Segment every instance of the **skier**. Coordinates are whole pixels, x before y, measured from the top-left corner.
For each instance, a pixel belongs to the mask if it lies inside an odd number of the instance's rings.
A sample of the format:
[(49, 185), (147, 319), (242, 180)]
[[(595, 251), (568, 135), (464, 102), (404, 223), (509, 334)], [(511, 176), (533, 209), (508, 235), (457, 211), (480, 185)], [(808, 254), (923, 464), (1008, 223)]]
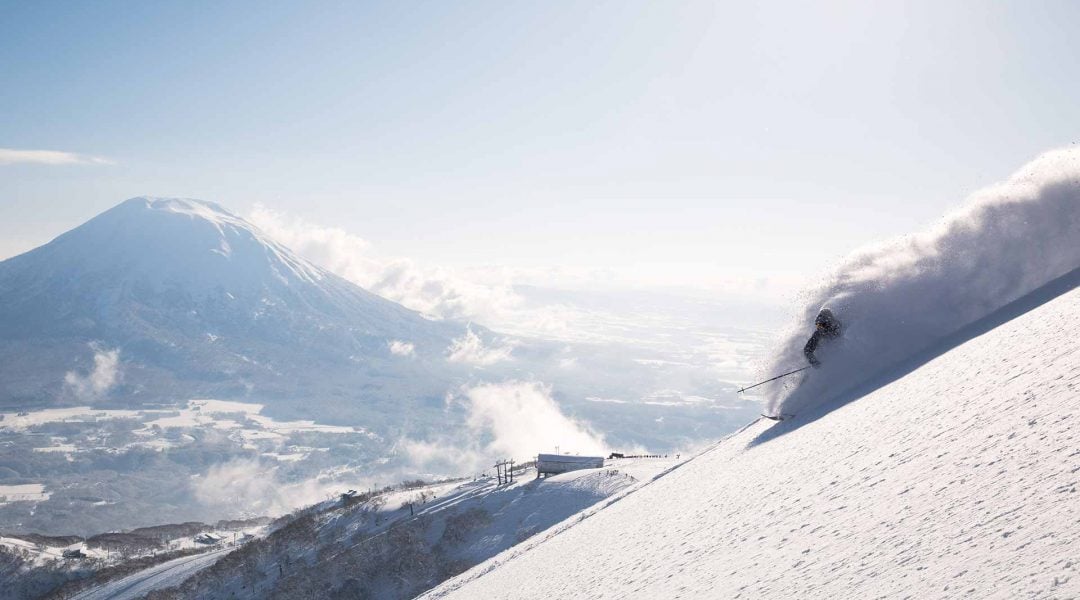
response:
[(841, 332), (841, 323), (833, 314), (829, 308), (823, 308), (816, 317), (815, 321), (816, 329), (804, 347), (804, 354), (809, 362), (814, 367), (819, 367), (821, 363), (814, 354), (822, 338), (831, 339), (839, 337)]

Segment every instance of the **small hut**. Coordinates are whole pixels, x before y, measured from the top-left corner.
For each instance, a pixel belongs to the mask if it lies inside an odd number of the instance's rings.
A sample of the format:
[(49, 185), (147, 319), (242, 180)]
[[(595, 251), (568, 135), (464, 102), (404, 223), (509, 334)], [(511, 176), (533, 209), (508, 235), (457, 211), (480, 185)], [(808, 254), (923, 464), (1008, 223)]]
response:
[(563, 473), (582, 469), (603, 468), (605, 459), (601, 456), (585, 456), (550, 454), (539, 454), (537, 458), (537, 477)]

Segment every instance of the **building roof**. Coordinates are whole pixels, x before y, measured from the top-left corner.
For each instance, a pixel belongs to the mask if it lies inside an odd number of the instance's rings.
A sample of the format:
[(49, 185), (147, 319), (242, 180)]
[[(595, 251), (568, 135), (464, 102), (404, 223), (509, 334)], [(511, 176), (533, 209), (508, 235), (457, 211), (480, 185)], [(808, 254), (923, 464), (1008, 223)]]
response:
[(585, 456), (569, 455), (547, 454), (538, 454), (538, 461), (551, 462), (576, 463), (591, 463), (599, 460), (603, 460), (603, 456)]

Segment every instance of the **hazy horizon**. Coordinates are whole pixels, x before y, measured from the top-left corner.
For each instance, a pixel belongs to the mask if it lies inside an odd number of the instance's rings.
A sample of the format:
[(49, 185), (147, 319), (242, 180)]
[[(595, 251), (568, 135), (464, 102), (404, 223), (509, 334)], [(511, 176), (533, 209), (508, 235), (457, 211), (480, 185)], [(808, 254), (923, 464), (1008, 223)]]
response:
[(282, 224), (331, 229), (363, 242), (364, 252), (381, 260), (409, 259), (425, 271), (440, 270), (468, 281), (596, 289), (671, 289), (743, 294), (748, 290), (782, 306), (854, 248), (926, 226), (1044, 150), (1074, 144), (1080, 116), (1068, 109), (1078, 86), (1054, 66), (1080, 49), (1065, 24), (1076, 20), (1077, 7), (1058, 2), (1023, 11), (1024, 4), (786, 5), (725, 6), (699, 1), (670, 7), (634, 2), (536, 5), (457, 4), (420, 10), (397, 4), (371, 3), (320, 8), (223, 6), (11, 5), (0, 28), (0, 61), (11, 82), (1, 100), (0, 144), (0, 259), (24, 252), (131, 196), (183, 196), (215, 201), (242, 215), (274, 214)]

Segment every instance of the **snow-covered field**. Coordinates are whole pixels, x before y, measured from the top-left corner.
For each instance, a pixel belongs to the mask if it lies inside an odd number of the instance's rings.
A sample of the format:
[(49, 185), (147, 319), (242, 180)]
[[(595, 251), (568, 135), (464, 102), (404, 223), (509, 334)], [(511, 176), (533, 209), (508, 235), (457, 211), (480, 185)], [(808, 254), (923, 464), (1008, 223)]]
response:
[[(118, 564), (130, 559), (153, 555), (163, 552), (197, 549), (204, 549), (209, 546), (198, 541), (199, 534), (177, 536), (161, 534), (156, 538), (163, 543), (161, 547), (136, 550), (129, 547), (122, 552), (110, 552), (102, 547), (90, 547), (85, 540), (57, 546), (55, 540), (63, 538), (52, 538), (52, 545), (45, 543), (39, 544), (16, 537), (0, 536), (0, 546), (9, 549), (20, 549), (30, 553), (36, 566), (40, 566), (49, 561), (64, 559), (63, 552), (70, 550), (80, 550), (86, 557), (98, 560), (104, 565)], [(266, 534), (266, 527), (261, 524), (217, 530), (207, 527), (210, 533), (220, 538), (223, 545), (233, 545), (237, 539), (247, 541)], [(118, 542), (113, 544), (101, 543), (106, 546), (121, 544)], [(75, 562), (70, 563), (75, 566)]]
[(1080, 312), (1080, 291), (1073, 290), (945, 353), (903, 377), (855, 401), (781, 423), (759, 420), (651, 483), (588, 511), (491, 559), (426, 594), (424, 598), (816, 598), (1080, 598)]
[[(263, 404), (197, 398), (176, 405), (136, 410), (110, 410), (87, 406), (5, 413), (0, 421), (0, 447), (5, 448), (4, 466), (24, 475), (0, 486), (0, 531), (87, 536), (103, 532), (173, 522), (284, 513), (302, 504), (316, 502), (341, 487), (360, 485), (354, 455), (362, 445), (377, 445), (381, 440), (361, 427), (330, 425), (309, 420), (278, 420), (263, 414)], [(263, 505), (237, 503), (237, 489), (242, 491), (264, 501)], [(242, 481), (228, 475), (236, 471), (250, 471)], [(163, 503), (169, 512), (149, 518)], [(161, 486), (144, 485), (148, 478), (161, 480)], [(130, 456), (141, 456), (142, 462), (130, 460)], [(200, 498), (209, 505), (200, 510)], [(10, 481), (14, 474), (5, 470)]]
[(130, 418), (138, 418), (143, 411), (125, 410), (113, 410), (97, 409), (87, 406), (74, 407), (17, 412), (0, 413), (0, 429), (16, 431), (25, 431), (31, 427), (48, 423), (92, 423), (107, 420)]
[[(206, 399), (197, 399), (172, 408), (139, 410), (102, 410), (87, 406), (0, 414), (0, 430), (23, 431), (35, 426), (53, 423), (97, 423), (112, 420), (131, 419), (143, 421), (143, 427), (133, 430), (135, 434), (144, 437), (159, 437), (166, 429), (208, 427), (224, 430), (236, 430), (239, 437), (256, 439), (269, 438), (285, 439), (290, 433), (305, 432), (334, 433), (365, 433), (362, 428), (318, 424), (312, 420), (292, 421), (279, 421), (260, 414), (264, 407), (262, 404)], [(80, 450), (69, 444), (58, 443), (52, 446), (40, 447), (35, 451), (75, 452)], [(242, 417), (243, 424), (232, 418), (227, 416)], [(164, 447), (175, 444), (162, 440)]]
[(36, 501), (48, 499), (49, 495), (44, 489), (44, 485), (40, 484), (22, 484), (18, 485), (0, 485), (0, 505), (7, 502)]

